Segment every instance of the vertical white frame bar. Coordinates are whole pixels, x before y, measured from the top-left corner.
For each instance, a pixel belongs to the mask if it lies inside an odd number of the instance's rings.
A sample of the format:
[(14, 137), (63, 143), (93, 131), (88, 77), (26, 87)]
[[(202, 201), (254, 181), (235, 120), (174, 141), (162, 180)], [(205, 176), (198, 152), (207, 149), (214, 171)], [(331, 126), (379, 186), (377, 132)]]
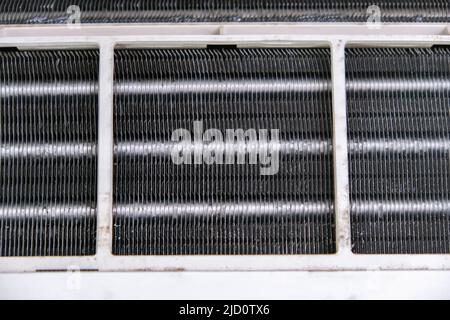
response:
[(331, 42), (331, 49), (332, 61), (331, 65), (332, 71), (332, 81), (333, 85), (332, 100), (333, 130), (333, 135), (334, 189), (335, 201), (336, 247), (338, 255), (352, 255), (351, 244), (351, 226), (350, 215), (349, 182), (348, 149), (347, 124), (346, 85), (345, 72), (345, 50), (346, 42), (339, 40)]
[(98, 171), (97, 177), (98, 181), (97, 200), (97, 259), (100, 266), (112, 255), (112, 237), (113, 227), (112, 216), (113, 194), (113, 151), (114, 147), (113, 136), (113, 80), (114, 58), (114, 44), (110, 42), (100, 42), (99, 73), (99, 92), (98, 97), (99, 101), (98, 108)]

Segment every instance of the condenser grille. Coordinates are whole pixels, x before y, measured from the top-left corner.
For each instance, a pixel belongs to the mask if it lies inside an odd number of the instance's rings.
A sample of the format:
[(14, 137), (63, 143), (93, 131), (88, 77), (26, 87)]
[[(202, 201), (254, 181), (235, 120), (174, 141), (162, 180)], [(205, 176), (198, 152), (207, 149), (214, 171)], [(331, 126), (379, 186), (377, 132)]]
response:
[(13, 49), (1, 49), (0, 54), (0, 256), (58, 256), (91, 255), (95, 253), (96, 211), (96, 176), (97, 108), (98, 52), (85, 50), (69, 51), (20, 51)]
[(368, 22), (413, 22), (417, 23), (430, 22), (450, 22), (450, 3), (445, 0), (430, 0), (426, 1), (408, 0), (393, 1), (389, 0), (272, 0), (161, 0), (36, 0), (31, 2), (27, 0), (2, 0), (0, 4), (0, 24), (46, 24), (87, 23), (143, 23), (166, 22), (170, 23), (215, 22)]
[[(330, 52), (324, 49), (240, 49), (211, 47), (207, 49), (183, 49), (115, 50), (114, 161), (114, 234), (113, 253), (120, 255), (274, 254), (322, 254), (335, 252), (332, 180), (332, 135), (330, 69)], [(244, 139), (225, 139), (229, 130), (235, 133), (242, 129)], [(180, 146), (179, 132), (185, 139), (188, 134), (191, 139)], [(195, 159), (200, 152), (213, 157)], [(271, 155), (262, 162), (261, 152)], [(239, 162), (239, 154), (243, 154), (243, 163)], [(208, 132), (214, 132), (214, 138), (208, 137)], [(255, 150), (259, 155), (253, 160)]]
[(356, 253), (379, 254), (450, 253), (450, 64), (450, 49), (436, 47), (428, 49), (348, 49), (346, 53), (348, 113), (352, 232), (353, 249)]

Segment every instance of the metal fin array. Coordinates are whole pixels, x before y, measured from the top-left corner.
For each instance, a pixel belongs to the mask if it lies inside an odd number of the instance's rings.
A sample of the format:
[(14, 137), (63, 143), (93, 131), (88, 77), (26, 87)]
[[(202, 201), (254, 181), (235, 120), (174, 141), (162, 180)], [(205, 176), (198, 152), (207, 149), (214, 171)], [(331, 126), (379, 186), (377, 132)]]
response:
[[(115, 137), (114, 190), (114, 253), (120, 255), (269, 254), (325, 254), (335, 252), (332, 175), (330, 57), (329, 49), (240, 49), (211, 47), (206, 49), (115, 50), (115, 86), (114, 133)], [(200, 122), (203, 132), (214, 129), (225, 136), (227, 130), (279, 130), (279, 141), (275, 146), (261, 140), (226, 140), (223, 145), (217, 140), (188, 143), (183, 147), (185, 154), (193, 155), (198, 150), (213, 152), (214, 156), (219, 156), (221, 150), (236, 155), (238, 151), (245, 154), (245, 163), (234, 162), (225, 164), (207, 162), (175, 164), (173, 157), (174, 143), (172, 137), (175, 130), (184, 129), (193, 138)], [(260, 172), (267, 164), (251, 163), (249, 153), (255, 149), (275, 150), (271, 164), (278, 163), (278, 169), (266, 176)]]
[(37, 24), (48, 23), (55, 24), (73, 22), (80, 18), (80, 23), (119, 23), (180, 22), (268, 22), (272, 21), (283, 22), (364, 22), (379, 18), (384, 22), (450, 22), (450, 3), (446, 0), (430, 0), (426, 1), (410, 0), (264, 0), (116, 0), (33, 0), (2, 0), (0, 4), (0, 24)]
[(435, 254), (450, 253), (450, 76), (450, 49), (437, 47), (428, 49), (347, 49), (348, 119), (350, 158), (352, 237), (354, 252), (365, 254)]
[[(58, 256), (91, 255), (95, 253), (96, 211), (96, 182), (97, 102), (96, 86), (98, 79), (98, 52), (89, 50), (69, 51), (20, 51), (13, 49), (2, 49), (0, 53), (0, 256)], [(62, 88), (71, 88), (74, 90), (58, 90)], [(90, 90), (82, 89), (87, 85)]]

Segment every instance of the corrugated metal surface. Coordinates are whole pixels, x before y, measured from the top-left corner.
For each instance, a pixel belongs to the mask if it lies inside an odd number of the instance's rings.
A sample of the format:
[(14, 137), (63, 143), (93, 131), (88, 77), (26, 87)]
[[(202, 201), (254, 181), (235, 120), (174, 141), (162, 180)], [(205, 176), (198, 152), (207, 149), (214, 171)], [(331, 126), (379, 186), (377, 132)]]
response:
[(450, 88), (448, 79), (450, 75), (450, 49), (437, 47), (429, 49), (347, 49), (348, 113), (352, 215), (352, 236), (354, 252), (371, 254), (450, 253)]
[[(97, 107), (98, 99), (95, 92), (98, 78), (98, 51), (19, 51), (11, 49), (2, 49), (0, 53), (0, 256), (39, 256), (90, 255), (95, 253), (96, 197), (96, 169)], [(78, 93), (86, 91), (86, 85), (91, 93)]]
[[(180, 50), (115, 50), (115, 97), (114, 124), (115, 146), (114, 195), (114, 253), (122, 255), (133, 254), (308, 254), (331, 253), (335, 251), (332, 180), (330, 58), (330, 51), (319, 49), (247, 49), (212, 48)], [(228, 129), (279, 129), (279, 171), (273, 175), (261, 175), (261, 164), (225, 164), (189, 164), (175, 165), (171, 156), (172, 133), (181, 127), (193, 133), (195, 121), (201, 121), (204, 130), (214, 128), (224, 133)], [(226, 151), (238, 149), (247, 153), (252, 147), (252, 141), (245, 140), (242, 145), (225, 144)], [(202, 148), (208, 148), (206, 143), (200, 142)]]
[(284, 22), (364, 22), (379, 18), (384, 22), (448, 22), (450, 18), (450, 6), (448, 1), (442, 0), (430, 0), (426, 1), (408, 0), (393, 1), (389, 0), (278, 0), (141, 0), (36, 0), (31, 2), (27, 0), (5, 0), (0, 2), (0, 24), (32, 24), (73, 22), (79, 18), (82, 23), (104, 23), (187, 22), (271, 22), (275, 21)]

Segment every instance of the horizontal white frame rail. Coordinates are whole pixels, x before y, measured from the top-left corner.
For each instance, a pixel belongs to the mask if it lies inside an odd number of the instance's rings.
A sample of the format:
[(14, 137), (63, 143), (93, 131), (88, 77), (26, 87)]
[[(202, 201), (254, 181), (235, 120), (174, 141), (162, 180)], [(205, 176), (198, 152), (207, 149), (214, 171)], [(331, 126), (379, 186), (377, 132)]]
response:
[[(415, 46), (450, 45), (449, 26), (440, 24), (406, 25), (384, 25), (378, 30), (368, 29), (366, 25), (326, 24), (244, 24), (237, 25), (199, 24), (178, 25), (150, 24), (146, 25), (103, 26), (83, 25), (75, 29), (62, 26), (0, 26), (0, 47), (39, 48), (96, 48), (100, 49), (99, 92), (99, 107), (97, 223), (97, 252), (95, 256), (83, 257), (0, 257), (0, 273), (79, 270), (86, 271), (342, 271), (382, 270), (450, 270), (450, 255), (365, 255), (353, 254), (351, 250), (348, 158), (345, 77), (345, 46)], [(336, 238), (337, 253), (329, 255), (211, 256), (116, 256), (112, 255), (113, 147), (113, 89), (114, 47), (204, 47), (212, 44), (230, 44), (242, 47), (326, 47), (331, 49), (333, 96), (333, 135)]]

